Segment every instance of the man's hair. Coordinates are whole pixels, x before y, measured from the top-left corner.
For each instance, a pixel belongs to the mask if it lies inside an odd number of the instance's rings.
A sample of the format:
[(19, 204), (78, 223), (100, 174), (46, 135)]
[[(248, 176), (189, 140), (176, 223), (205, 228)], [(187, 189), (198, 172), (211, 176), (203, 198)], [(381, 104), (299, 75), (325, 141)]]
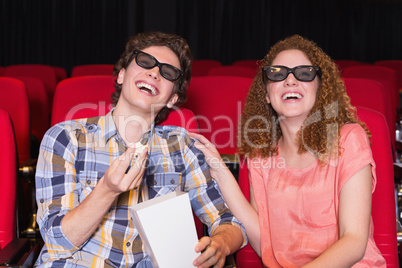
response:
[[(133, 52), (136, 50), (141, 50), (153, 46), (165, 46), (172, 50), (178, 57), (180, 64), (180, 68), (185, 75), (174, 82), (174, 89), (173, 94), (178, 94), (178, 99), (175, 105), (178, 106), (182, 105), (187, 99), (186, 91), (191, 78), (191, 65), (193, 58), (190, 49), (186, 40), (178, 35), (160, 32), (147, 32), (145, 33), (140, 33), (133, 36), (128, 39), (125, 50), (114, 66), (113, 73), (115, 77), (115, 91), (110, 98), (114, 107), (117, 103), (121, 94), (122, 85), (117, 83), (117, 78), (121, 69), (126, 69), (130, 64), (134, 58)], [(155, 123), (157, 124), (165, 120), (169, 113), (170, 109), (165, 106), (158, 114), (155, 119)]]

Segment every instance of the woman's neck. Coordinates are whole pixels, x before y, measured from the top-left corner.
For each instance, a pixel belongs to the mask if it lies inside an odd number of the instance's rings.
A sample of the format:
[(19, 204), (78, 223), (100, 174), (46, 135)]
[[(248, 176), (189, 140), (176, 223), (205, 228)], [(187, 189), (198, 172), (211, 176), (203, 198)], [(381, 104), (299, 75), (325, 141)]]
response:
[(299, 148), (298, 133), (302, 126), (302, 123), (296, 124), (292, 124), (290, 120), (281, 120), (280, 125), (282, 133), (282, 136), (279, 141), (278, 145), (280, 156), (285, 160), (285, 164), (290, 167), (297, 169), (304, 168), (312, 164), (316, 159), (314, 155), (307, 151), (308, 152), (299, 153)]
[(279, 121), (280, 126), (282, 134), (282, 138), (281, 139), (284, 144), (288, 147), (293, 147), (298, 148), (297, 137), (298, 133), (302, 126), (302, 122), (298, 120), (291, 119), (285, 118), (281, 118)]

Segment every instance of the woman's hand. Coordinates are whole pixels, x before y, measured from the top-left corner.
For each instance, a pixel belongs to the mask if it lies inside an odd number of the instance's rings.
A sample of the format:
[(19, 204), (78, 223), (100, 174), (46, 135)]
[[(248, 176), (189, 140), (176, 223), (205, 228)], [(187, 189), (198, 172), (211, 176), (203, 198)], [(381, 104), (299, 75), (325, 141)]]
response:
[(220, 175), (218, 174), (222, 169), (227, 171), (227, 167), (218, 151), (215, 146), (214, 144), (213, 144), (206, 138), (203, 135), (189, 132), (189, 136), (195, 139), (196, 139), (194, 146), (202, 152), (205, 156), (205, 158), (210, 168), (211, 174), (213, 178), (216, 178)]

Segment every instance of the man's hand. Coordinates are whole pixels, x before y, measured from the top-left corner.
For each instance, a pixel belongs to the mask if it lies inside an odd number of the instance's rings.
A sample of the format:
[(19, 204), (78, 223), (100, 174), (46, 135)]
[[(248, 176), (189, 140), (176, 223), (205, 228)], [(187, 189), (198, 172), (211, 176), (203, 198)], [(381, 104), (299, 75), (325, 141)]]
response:
[(217, 267), (220, 268), (224, 266), (226, 260), (226, 256), (230, 254), (230, 250), (227, 246), (222, 236), (218, 235), (212, 237), (205, 236), (201, 238), (195, 248), (195, 252), (202, 252), (200, 256), (192, 263), (199, 268)]
[(135, 148), (128, 148), (125, 153), (113, 161), (110, 167), (106, 170), (105, 174), (93, 190), (84, 201), (75, 208), (67, 213), (63, 219), (61, 225), (64, 233), (73, 244), (79, 246), (83, 244), (96, 230), (115, 199), (120, 193), (125, 192), (139, 186), (141, 182), (145, 169), (145, 165), (147, 157), (147, 148), (142, 152), (135, 161), (128, 172), (126, 172), (133, 158), (135, 152)]
[(194, 260), (193, 264), (199, 268), (210, 268), (208, 267), (220, 268), (224, 266), (227, 256), (237, 251), (241, 246), (243, 242), (243, 235), (239, 228), (233, 225), (229, 224), (222, 224), (217, 227), (213, 232), (212, 237), (202, 237), (199, 241), (195, 248), (195, 252), (201, 252), (201, 255)]
[(145, 165), (148, 151), (146, 147), (141, 153), (140, 153), (127, 173), (126, 172), (129, 166), (132, 161), (135, 154), (136, 149), (133, 147), (128, 147), (127, 151), (112, 162), (111, 166), (107, 169), (103, 178), (105, 186), (111, 191), (118, 195), (119, 194), (133, 189), (139, 186), (142, 178), (145, 171)]

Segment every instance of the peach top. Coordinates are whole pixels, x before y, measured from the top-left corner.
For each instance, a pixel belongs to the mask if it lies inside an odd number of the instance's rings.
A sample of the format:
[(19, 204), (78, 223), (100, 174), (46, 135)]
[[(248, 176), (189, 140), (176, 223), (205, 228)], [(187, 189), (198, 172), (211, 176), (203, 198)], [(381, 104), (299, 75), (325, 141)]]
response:
[[(341, 138), (340, 145), (344, 150), (338, 158), (330, 161), (325, 166), (321, 166), (318, 160), (306, 168), (300, 169), (295, 169), (287, 167), (280, 155), (263, 159), (259, 158), (249, 159), (248, 164), (251, 184), (253, 189), (259, 213), (259, 223), (261, 231), (261, 246), (262, 258), (264, 265), (271, 268), (276, 267), (299, 267), (311, 261), (317, 257), (331, 245), (338, 240), (338, 228), (339, 196), (343, 185), (355, 174), (368, 164), (372, 165), (373, 181), (373, 192), (376, 184), (375, 165), (373, 160), (368, 138), (364, 130), (357, 124), (347, 124), (341, 130)], [(369, 241), (364, 258), (352, 267), (386, 267), (385, 260), (375, 244), (373, 237), (373, 223), (371, 219)]]

